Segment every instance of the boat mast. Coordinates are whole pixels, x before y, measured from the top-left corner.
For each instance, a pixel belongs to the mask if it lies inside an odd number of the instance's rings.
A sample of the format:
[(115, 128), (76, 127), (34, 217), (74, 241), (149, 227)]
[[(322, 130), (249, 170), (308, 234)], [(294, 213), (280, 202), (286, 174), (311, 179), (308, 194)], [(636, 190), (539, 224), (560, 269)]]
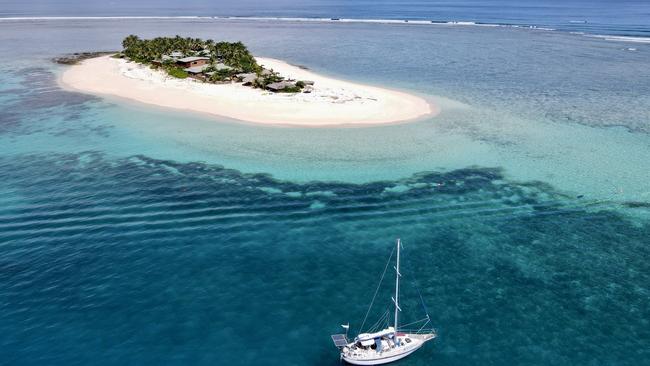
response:
[(399, 277), (401, 276), (400, 271), (400, 252), (401, 240), (398, 238), (396, 243), (397, 247), (397, 258), (396, 265), (395, 270), (396, 268), (396, 281), (395, 296), (393, 300), (395, 304), (395, 309), (394, 328), (397, 333), (398, 327), (398, 314), (401, 310), (399, 306)]

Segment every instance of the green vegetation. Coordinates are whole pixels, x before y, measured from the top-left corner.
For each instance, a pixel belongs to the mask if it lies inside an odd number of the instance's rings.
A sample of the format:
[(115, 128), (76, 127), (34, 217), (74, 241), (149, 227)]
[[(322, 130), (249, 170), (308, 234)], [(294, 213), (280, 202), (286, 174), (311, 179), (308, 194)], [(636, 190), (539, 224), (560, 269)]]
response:
[(175, 51), (187, 56), (202, 56), (209, 57), (212, 62), (219, 61), (239, 72), (259, 72), (263, 69), (257, 63), (252, 55), (244, 44), (240, 42), (221, 42), (215, 43), (212, 39), (205, 40), (190, 37), (184, 38), (179, 36), (171, 37), (159, 37), (151, 39), (141, 39), (135, 35), (129, 35), (123, 40), (122, 45), (124, 49), (123, 54), (130, 59), (134, 61), (147, 64), (161, 59), (163, 55), (168, 55)]
[(302, 89), (303, 88), (296, 85), (297, 86), (290, 87), (286, 87), (280, 90), (278, 90), (278, 92), (285, 93), (297, 93), (301, 92)]
[[(244, 77), (238, 74), (254, 74), (258, 77), (250, 84), (255, 88), (268, 89), (269, 84), (280, 82), (285, 79), (271, 70), (263, 69), (242, 42), (216, 42), (210, 39), (204, 40), (198, 38), (168, 37), (159, 37), (151, 39), (141, 39), (135, 35), (130, 35), (122, 41), (123, 51), (113, 56), (117, 58), (125, 57), (132, 61), (148, 65), (154, 69), (162, 68), (171, 76), (183, 79), (191, 76), (184, 68), (191, 66), (204, 67), (190, 77), (206, 82), (219, 83), (240, 80)], [(304, 82), (300, 81), (295, 84), (291, 83), (279, 92), (293, 93), (300, 92), (305, 86)], [(204, 57), (204, 60), (195, 60), (190, 64), (179, 60), (185, 57)], [(205, 65), (206, 58), (210, 61)]]
[(240, 42), (231, 43), (225, 42), (219, 42), (214, 47), (215, 52), (218, 57), (222, 58), (222, 62), (226, 65), (247, 73), (250, 72), (260, 73), (262, 69), (257, 63), (244, 44)]
[(267, 85), (284, 80), (285, 79), (277, 74), (277, 73), (272, 72), (264, 76), (260, 77), (259, 77), (253, 82), (252, 86), (255, 88), (266, 89)]
[(178, 67), (173, 66), (171, 67), (165, 67), (166, 72), (170, 75), (177, 78), (183, 79), (188, 77), (189, 76), (187, 72), (182, 69)]
[(233, 75), (233, 71), (231, 70), (222, 69), (216, 70), (213, 68), (209, 68), (205, 71), (208, 72), (212, 72), (214, 73), (210, 75), (208, 79), (213, 82), (221, 82), (231, 80), (231, 79)]

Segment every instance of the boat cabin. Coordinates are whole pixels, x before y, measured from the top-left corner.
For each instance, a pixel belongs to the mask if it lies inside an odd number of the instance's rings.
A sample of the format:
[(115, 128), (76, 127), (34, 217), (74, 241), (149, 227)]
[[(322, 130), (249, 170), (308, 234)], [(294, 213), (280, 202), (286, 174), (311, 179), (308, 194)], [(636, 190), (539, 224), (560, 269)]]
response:
[(367, 350), (371, 349), (380, 352), (400, 346), (411, 341), (408, 337), (398, 337), (403, 335), (396, 332), (393, 327), (388, 327), (388, 328), (378, 332), (372, 333), (362, 333), (357, 336), (350, 348), (353, 350)]

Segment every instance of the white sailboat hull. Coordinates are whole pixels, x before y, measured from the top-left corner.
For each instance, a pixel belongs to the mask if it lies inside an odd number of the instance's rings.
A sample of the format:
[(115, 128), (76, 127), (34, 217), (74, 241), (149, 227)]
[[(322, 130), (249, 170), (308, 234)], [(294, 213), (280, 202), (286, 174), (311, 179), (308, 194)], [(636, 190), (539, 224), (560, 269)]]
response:
[[(402, 310), (399, 304), (400, 296), (400, 254), (401, 242), (398, 238), (396, 242), (395, 294), (392, 298), (395, 307), (394, 326), (386, 324), (387, 328), (380, 330), (373, 326), (371, 333), (361, 333), (351, 342), (347, 339), (347, 334), (335, 334), (331, 336), (333, 342), (340, 350), (340, 359), (350, 364), (357, 365), (380, 365), (390, 363), (405, 358), (420, 348), (428, 341), (437, 337), (434, 329), (423, 329), (431, 320), (425, 307), (426, 318), (408, 324), (408, 325), (419, 324), (426, 321), (415, 333), (407, 333), (406, 328), (399, 332), (399, 314)], [(368, 311), (372, 308), (374, 301), (392, 257), (391, 253)], [(376, 324), (387, 323), (389, 315), (388, 310)], [(367, 312), (361, 327), (365, 324), (368, 314)], [(349, 323), (342, 328), (349, 329)]]
[(355, 365), (377, 365), (390, 363), (401, 359), (406, 357), (418, 349), (423, 345), (421, 343), (420, 345), (404, 352), (390, 356), (386, 356), (382, 357), (365, 359), (352, 358), (348, 358), (344, 356), (341, 358), (347, 363)]
[(386, 352), (378, 353), (375, 352), (371, 354), (362, 352), (356, 355), (353, 353), (341, 353), (341, 359), (350, 364), (357, 365), (378, 365), (390, 363), (399, 360), (408, 356), (420, 348), (429, 340), (435, 338), (435, 334), (407, 334), (406, 337), (408, 337), (412, 340), (410, 344), (396, 348)]

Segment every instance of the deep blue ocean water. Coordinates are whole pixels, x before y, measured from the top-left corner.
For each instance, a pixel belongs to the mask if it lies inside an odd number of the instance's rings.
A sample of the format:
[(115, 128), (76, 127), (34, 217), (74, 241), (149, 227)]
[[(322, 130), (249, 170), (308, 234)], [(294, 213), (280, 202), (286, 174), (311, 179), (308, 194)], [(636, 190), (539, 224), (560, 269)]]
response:
[(0, 13), (0, 17), (77, 16), (210, 16), (322, 18), (382, 19), (479, 22), (483, 23), (549, 27), (569, 31), (630, 36), (650, 36), (650, 3), (645, 0), (622, 0), (618, 1), (598, 0), (547, 0), (543, 1), (525, 0), (464, 0), (460, 1), (422, 0), (404, 2), (389, 0), (291, 0), (269, 1), (247, 0), (227, 0), (223, 1), (193, 0), (180, 2), (172, 0), (141, 0), (136, 2), (124, 0), (103, 1), (95, 0), (88, 1), (68, 0), (49, 1), (45, 0), (34, 0), (27, 2), (16, 0), (4, 0)]
[[(0, 53), (15, 57), (0, 59), (0, 365), (336, 365), (339, 357), (328, 336), (347, 322), (357, 331), (396, 236), (404, 240), (404, 322), (419, 309), (411, 280), (416, 279), (440, 337), (399, 365), (650, 365), (650, 45), (593, 38), (562, 31), (501, 27), (316, 22), (232, 19), (30, 19), (0, 21)], [(129, 32), (145, 37), (176, 34), (244, 41), (256, 54), (281, 58), (324, 74), (421, 93), (442, 107), (440, 116), (411, 124), (365, 128), (306, 129), (265, 127), (153, 108), (64, 91), (55, 82), (62, 68), (49, 60), (67, 52), (116, 49)], [(245, 1), (228, 5), (220, 15), (298, 17), (404, 18), (413, 9), (393, 3), (331, 2), (260, 4)], [(215, 8), (202, 2), (188, 2), (184, 7), (93, 3), (4, 2), (3, 16), (184, 15)], [(548, 25), (541, 10), (484, 6), (462, 7), (456, 3), (441, 17), (511, 24), (517, 14), (525, 24)], [(621, 25), (648, 14), (644, 3), (611, 6), (610, 18), (593, 3), (570, 2), (573, 7), (617, 24), (612, 34), (643, 35), (624, 32)], [(380, 293), (375, 318), (390, 304), (390, 283)], [(560, 9), (561, 3), (549, 2), (541, 9)], [(430, 17), (424, 2), (412, 4)], [(496, 13), (494, 20), (476, 14)]]

